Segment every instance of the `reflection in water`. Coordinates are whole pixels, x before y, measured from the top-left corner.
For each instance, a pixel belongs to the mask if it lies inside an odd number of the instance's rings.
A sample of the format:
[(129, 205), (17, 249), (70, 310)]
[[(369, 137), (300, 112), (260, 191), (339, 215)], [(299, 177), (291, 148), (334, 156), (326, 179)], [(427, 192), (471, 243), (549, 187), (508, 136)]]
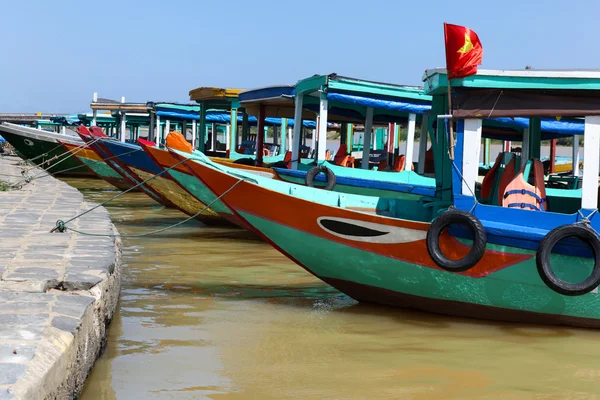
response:
[[(445, 317), (357, 303), (321, 282), (251, 234), (237, 229), (206, 227), (195, 221), (153, 237), (123, 238), (124, 266), (120, 310), (111, 323), (106, 353), (97, 361), (81, 399), (344, 399), (597, 399), (600, 388), (600, 332), (562, 328), (493, 323)], [(139, 192), (122, 196), (107, 208), (121, 233), (140, 233), (180, 221), (184, 216), (177, 211), (163, 208)], [(117, 193), (101, 182), (70, 179), (69, 183), (80, 188), (88, 199), (101, 202)]]

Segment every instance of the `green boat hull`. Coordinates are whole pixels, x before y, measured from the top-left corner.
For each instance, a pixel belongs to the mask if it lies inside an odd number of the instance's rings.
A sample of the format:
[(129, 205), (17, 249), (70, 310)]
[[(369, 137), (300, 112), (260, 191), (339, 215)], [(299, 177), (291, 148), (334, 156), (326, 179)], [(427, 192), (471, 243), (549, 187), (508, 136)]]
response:
[[(590, 327), (600, 327), (600, 296), (594, 293), (576, 297), (563, 296), (549, 289), (540, 278), (536, 269), (534, 252), (504, 246), (488, 245), (488, 250), (527, 254), (532, 255), (530, 259), (481, 278), (475, 278), (404, 262), (331, 241), (237, 210), (246, 221), (264, 235), (281, 250), (325, 282), (357, 300), (394, 306), (419, 309), (425, 311), (467, 317), (519, 322), (563, 324)], [(586, 268), (573, 268), (573, 257), (553, 255), (552, 265), (570, 266), (558, 273), (574, 280), (579, 279), (591, 270)]]
[(66, 155), (66, 151), (59, 143), (42, 138), (38, 138), (30, 135), (26, 136), (2, 130), (0, 134), (13, 146), (20, 156), (26, 160), (32, 160), (32, 162), (44, 169), (49, 173), (66, 176), (94, 176), (77, 158)]

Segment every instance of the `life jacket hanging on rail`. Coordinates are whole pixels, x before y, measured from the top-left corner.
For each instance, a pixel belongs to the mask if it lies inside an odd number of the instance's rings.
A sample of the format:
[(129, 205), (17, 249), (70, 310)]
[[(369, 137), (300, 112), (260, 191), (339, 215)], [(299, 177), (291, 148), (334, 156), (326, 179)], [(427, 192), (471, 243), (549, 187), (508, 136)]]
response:
[[(543, 211), (547, 211), (543, 163), (537, 159), (530, 159), (521, 169), (516, 177), (508, 184), (504, 193), (503, 206), (511, 208), (519, 208), (532, 210)], [(525, 179), (526, 170), (528, 176), (533, 171), (533, 186)]]

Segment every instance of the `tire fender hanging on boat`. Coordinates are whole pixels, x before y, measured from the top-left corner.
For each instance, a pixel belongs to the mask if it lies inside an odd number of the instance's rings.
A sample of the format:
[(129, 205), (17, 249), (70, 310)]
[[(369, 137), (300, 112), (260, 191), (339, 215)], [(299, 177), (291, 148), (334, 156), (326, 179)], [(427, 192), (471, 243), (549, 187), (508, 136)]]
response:
[(326, 175), (327, 179), (326, 180), (327, 183), (324, 189), (327, 190), (331, 190), (335, 187), (336, 181), (336, 177), (333, 171), (329, 168), (324, 165), (319, 165), (309, 170), (306, 176), (305, 181), (306, 186), (314, 187), (314, 179), (316, 175), (322, 172)]
[[(447, 271), (454, 272), (463, 272), (472, 268), (480, 261), (483, 256), (487, 242), (487, 236), (484, 228), (478, 218), (468, 212), (460, 210), (449, 209), (435, 219), (431, 224), (428, 230), (426, 238), (426, 246), (430, 257), (439, 267)], [(450, 259), (444, 255), (440, 246), (440, 236), (444, 230), (452, 225), (462, 225), (469, 229), (473, 238), (473, 244), (469, 252), (462, 259)]]
[[(541, 278), (547, 286), (558, 293), (569, 296), (576, 296), (588, 293), (600, 285), (600, 240), (596, 232), (590, 227), (584, 224), (578, 223), (577, 224), (563, 225), (553, 229), (548, 233), (540, 243), (536, 256), (536, 263), (538, 272)], [(559, 241), (569, 237), (574, 237), (582, 241), (591, 247), (594, 258), (594, 266), (590, 275), (583, 282), (571, 283), (560, 279), (553, 271), (550, 264), (550, 256), (553, 249)]]

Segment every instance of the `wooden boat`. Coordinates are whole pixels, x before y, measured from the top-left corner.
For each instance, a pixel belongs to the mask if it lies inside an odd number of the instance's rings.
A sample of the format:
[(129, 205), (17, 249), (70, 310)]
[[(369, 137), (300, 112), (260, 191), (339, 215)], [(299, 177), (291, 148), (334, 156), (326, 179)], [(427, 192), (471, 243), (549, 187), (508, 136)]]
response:
[[(431, 134), (436, 165), (436, 197), (406, 200), (339, 194), (244, 174), (206, 159), (185, 162), (235, 217), (244, 221), (282, 252), (319, 278), (358, 300), (466, 317), (530, 323), (558, 324), (600, 328), (600, 296), (596, 290), (600, 281), (600, 250), (598, 206), (598, 176), (600, 153), (600, 108), (597, 99), (600, 92), (600, 73), (585, 71), (479, 71), (477, 75), (452, 81), (453, 93), (458, 93), (455, 110), (447, 109), (447, 76), (444, 70), (429, 70), (424, 77), (427, 91), (434, 96), (432, 114), (437, 117), (452, 114), (456, 122), (457, 137), (454, 161), (449, 158), (447, 125), (440, 122)], [(504, 173), (510, 182), (499, 193), (500, 204), (486, 203), (475, 192), (482, 127), (481, 114), (491, 118), (528, 117), (531, 121), (526, 139), (528, 147), (515, 169), (507, 168), (493, 176), (500, 186)], [(541, 118), (552, 116), (560, 108), (562, 118), (585, 117), (583, 184), (581, 189), (546, 189), (540, 164)], [(572, 199), (570, 204), (562, 203), (561, 198)], [(533, 175), (532, 184), (528, 183), (526, 175)], [(518, 162), (514, 156), (508, 164)]]
[(71, 156), (56, 139), (59, 139), (77, 145), (83, 145), (83, 143), (77, 136), (69, 134), (60, 134), (3, 122), (0, 125), (0, 133), (13, 147), (17, 152), (19, 156), (26, 160), (32, 160), (32, 162), (51, 173), (70, 176), (86, 176), (91, 177), (96, 176), (76, 158)]
[[(177, 152), (173, 150), (168, 150), (154, 146), (151, 142), (140, 140), (139, 143), (148, 156), (163, 170), (168, 169), (168, 173), (175, 182), (176, 182), (198, 201), (203, 204), (210, 205), (211, 210), (225, 220), (235, 225), (248, 229), (250, 228), (240, 219), (234, 216), (223, 203), (217, 199), (211, 191), (206, 187), (204, 183), (195, 176), (194, 172), (187, 164), (181, 162), (187, 159), (205, 159), (206, 157), (201, 153), (196, 151), (192, 153)], [(260, 176), (272, 179), (276, 176), (273, 170), (270, 169), (231, 163), (228, 159), (212, 158), (216, 165), (220, 165), (250, 176)]]
[[(213, 225), (221, 223), (225, 221), (209, 208), (200, 214), (197, 214), (208, 206), (188, 192), (185, 187), (172, 177), (171, 171), (166, 171), (162, 168), (138, 145), (121, 142), (108, 138), (99, 140), (99, 145), (107, 155), (113, 156), (117, 165), (140, 182), (148, 180), (144, 186), (161, 197), (164, 204), (168, 202), (187, 215), (194, 216), (201, 222)], [(139, 138), (140, 143), (147, 145), (154, 145), (154, 143)]]
[(89, 130), (82, 126), (78, 128), (77, 132), (84, 142), (88, 144), (88, 148), (94, 151), (98, 156), (102, 160), (117, 174), (121, 177), (120, 183), (125, 187), (131, 188), (135, 187), (149, 196), (154, 200), (160, 204), (169, 207), (175, 207), (172, 203), (161, 196), (149, 187), (145, 185), (139, 185), (143, 180), (133, 175), (122, 167), (117, 161), (115, 157), (111, 154), (101, 145), (100, 140), (102, 138), (108, 138), (99, 127), (91, 127)]
[(62, 145), (65, 151), (69, 152), (89, 169), (95, 176), (104, 180), (120, 190), (126, 190), (133, 186), (115, 171), (94, 151), (88, 148), (82, 148), (83, 141), (78, 145), (58, 139), (56, 140)]

